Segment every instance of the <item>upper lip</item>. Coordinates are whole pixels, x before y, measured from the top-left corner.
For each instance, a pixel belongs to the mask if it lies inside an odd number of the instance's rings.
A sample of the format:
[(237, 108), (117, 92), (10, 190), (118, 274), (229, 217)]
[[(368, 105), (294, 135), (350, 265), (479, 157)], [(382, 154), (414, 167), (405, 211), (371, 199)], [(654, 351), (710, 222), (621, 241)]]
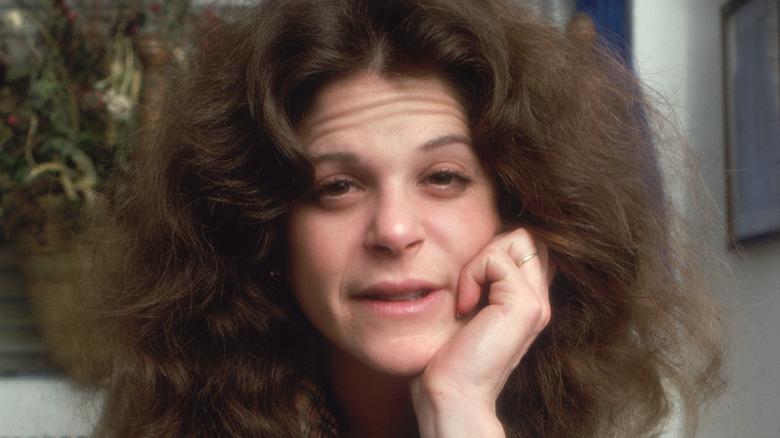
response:
[(418, 279), (408, 279), (401, 281), (384, 281), (376, 283), (360, 291), (356, 296), (361, 297), (404, 294), (417, 291), (434, 291), (443, 287), (432, 282)]

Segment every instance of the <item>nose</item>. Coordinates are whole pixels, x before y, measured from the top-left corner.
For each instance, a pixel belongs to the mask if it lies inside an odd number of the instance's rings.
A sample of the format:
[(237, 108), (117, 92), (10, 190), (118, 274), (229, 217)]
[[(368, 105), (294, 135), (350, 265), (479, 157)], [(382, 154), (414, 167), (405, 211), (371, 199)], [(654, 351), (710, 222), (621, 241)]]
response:
[(370, 251), (391, 255), (401, 255), (416, 252), (422, 245), (425, 239), (425, 229), (420, 217), (418, 208), (412, 196), (400, 190), (395, 192), (379, 194), (366, 236), (366, 246)]

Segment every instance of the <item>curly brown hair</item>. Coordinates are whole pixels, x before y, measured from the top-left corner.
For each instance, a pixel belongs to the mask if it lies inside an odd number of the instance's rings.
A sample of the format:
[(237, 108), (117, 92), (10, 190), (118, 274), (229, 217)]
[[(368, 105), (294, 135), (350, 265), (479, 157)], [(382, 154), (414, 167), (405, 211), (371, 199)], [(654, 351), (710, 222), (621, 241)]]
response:
[(141, 146), (139, 162), (115, 211), (115, 264), (100, 281), (105, 317), (118, 339), (99, 435), (123, 437), (175, 437), (189, 436), (300, 437), (293, 397), (304, 371), (316, 353), (308, 326), (280, 275), (286, 265), (285, 212), (310, 188), (311, 168), (295, 130), (314, 93), (328, 80), (368, 69), (390, 77), (435, 72), (448, 82), (470, 115), (475, 150), (486, 168), (492, 170), (499, 190), (499, 210), (505, 222), (529, 227), (548, 246), (559, 270), (551, 287), (552, 320), (514, 372), (499, 399), (498, 412), (509, 437), (640, 436), (658, 426), (668, 414), (672, 397), (684, 406), (689, 419), (694, 421), (700, 402), (721, 387), (721, 352), (713, 325), (713, 308), (693, 258), (679, 248), (673, 214), (658, 167), (649, 106), (631, 72), (603, 46), (573, 31), (566, 33), (544, 24), (511, 1), (420, 0), (265, 0), (242, 18), (223, 23), (208, 39), (208, 46), (175, 88), (151, 143)]

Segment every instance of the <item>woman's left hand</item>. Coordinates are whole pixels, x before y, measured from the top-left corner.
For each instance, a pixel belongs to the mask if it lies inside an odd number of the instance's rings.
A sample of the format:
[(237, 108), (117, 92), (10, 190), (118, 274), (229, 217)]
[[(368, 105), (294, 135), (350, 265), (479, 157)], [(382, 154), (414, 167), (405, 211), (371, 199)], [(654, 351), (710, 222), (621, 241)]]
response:
[(503, 429), (496, 416), (495, 404), (499, 394), (511, 373), (550, 319), (548, 291), (555, 269), (550, 264), (546, 246), (536, 241), (526, 229), (521, 228), (497, 236), (470, 262), (463, 268), (459, 277), (457, 310), (467, 318), (474, 312), (481, 300), (487, 301), (434, 357), (421, 375), (412, 381), (411, 390), (422, 437), (479, 437), (504, 436)]

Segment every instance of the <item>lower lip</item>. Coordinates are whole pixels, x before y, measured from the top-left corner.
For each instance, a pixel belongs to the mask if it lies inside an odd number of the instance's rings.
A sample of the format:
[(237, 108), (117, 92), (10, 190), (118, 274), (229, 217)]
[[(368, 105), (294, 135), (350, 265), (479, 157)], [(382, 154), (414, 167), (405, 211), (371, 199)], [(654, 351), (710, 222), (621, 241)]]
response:
[(356, 297), (355, 301), (370, 312), (379, 316), (397, 318), (403, 318), (412, 317), (427, 313), (438, 307), (444, 296), (443, 290), (434, 290), (418, 300), (410, 301), (387, 301), (363, 297)]

